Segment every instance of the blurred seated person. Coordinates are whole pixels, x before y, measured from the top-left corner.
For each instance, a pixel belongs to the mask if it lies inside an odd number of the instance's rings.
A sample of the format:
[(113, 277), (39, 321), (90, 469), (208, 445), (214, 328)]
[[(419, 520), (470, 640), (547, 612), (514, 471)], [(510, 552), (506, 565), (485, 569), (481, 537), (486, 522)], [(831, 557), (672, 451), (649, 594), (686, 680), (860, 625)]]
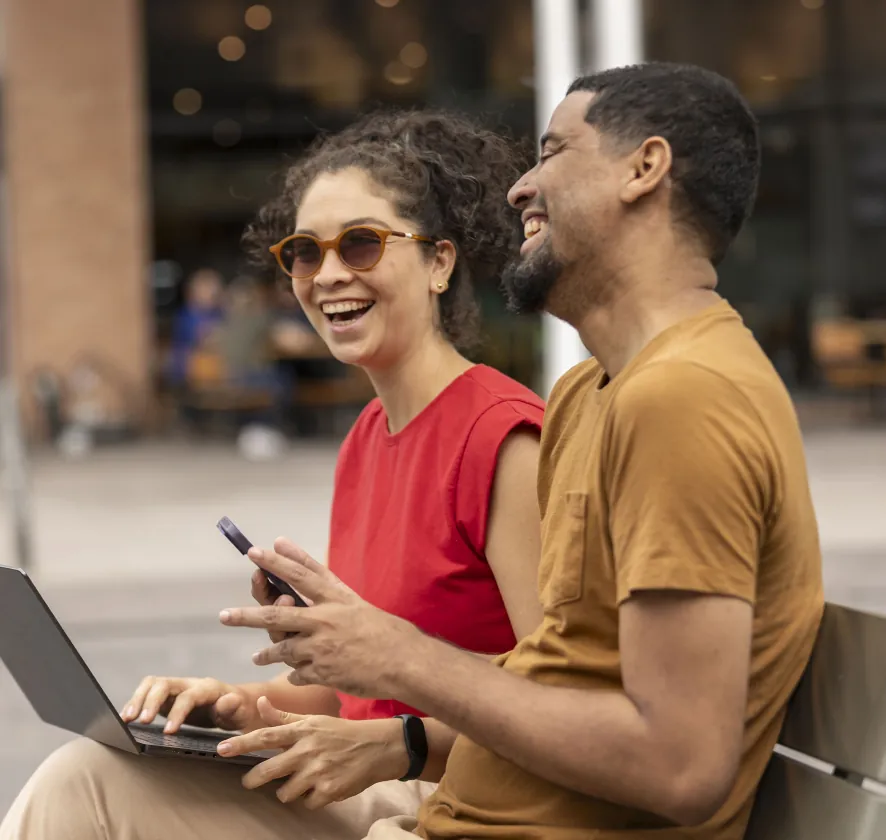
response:
[(286, 385), (275, 364), (271, 338), (274, 316), (268, 302), (267, 289), (253, 278), (242, 276), (235, 279), (227, 289), (225, 315), (212, 340), (217, 355), (225, 389), (246, 398), (243, 402), (238, 402), (236, 422), (239, 428), (238, 447), (244, 455), (253, 459), (272, 458), (281, 451), (284, 441), (280, 430), (290, 401)]
[(331, 354), (327, 345), (313, 327), (293, 292), (290, 286), (276, 285), (275, 290), (275, 315), (271, 333), (271, 340), (280, 390), (280, 417), (290, 419), (288, 432), (300, 436), (309, 436), (320, 431), (320, 419), (317, 414), (299, 403), (297, 397), (301, 383), (344, 379), (348, 374), (348, 368)]
[(310, 358), (330, 358), (328, 348), (313, 328), (290, 288), (277, 285), (274, 291), (274, 316), (271, 331), (271, 343), (275, 356), (280, 360), (294, 360)]
[(264, 289), (250, 277), (237, 277), (226, 290), (224, 316), (215, 333), (212, 342), (219, 357), (227, 384), (238, 388), (265, 388), (274, 381), (271, 347), (271, 331), (273, 320)]
[(222, 291), (222, 278), (214, 269), (202, 268), (192, 274), (186, 284), (184, 304), (174, 320), (171, 350), (168, 372), (169, 378), (173, 385), (182, 386), (187, 383), (189, 369), (195, 352), (205, 348), (213, 332), (223, 319), (224, 313), (221, 303)]

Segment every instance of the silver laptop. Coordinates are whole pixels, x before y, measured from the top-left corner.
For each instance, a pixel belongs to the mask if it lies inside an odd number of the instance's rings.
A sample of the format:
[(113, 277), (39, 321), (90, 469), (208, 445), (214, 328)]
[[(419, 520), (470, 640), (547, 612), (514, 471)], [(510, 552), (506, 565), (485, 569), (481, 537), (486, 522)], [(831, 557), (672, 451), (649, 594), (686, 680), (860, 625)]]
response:
[(117, 749), (136, 754), (171, 755), (245, 765), (256, 765), (274, 752), (258, 752), (232, 758), (221, 758), (216, 751), (217, 744), (228, 736), (188, 726), (175, 735), (165, 735), (159, 725), (126, 724), (119, 715), (29, 577), (23, 570), (0, 566), (0, 657), (36, 712), (45, 722)]

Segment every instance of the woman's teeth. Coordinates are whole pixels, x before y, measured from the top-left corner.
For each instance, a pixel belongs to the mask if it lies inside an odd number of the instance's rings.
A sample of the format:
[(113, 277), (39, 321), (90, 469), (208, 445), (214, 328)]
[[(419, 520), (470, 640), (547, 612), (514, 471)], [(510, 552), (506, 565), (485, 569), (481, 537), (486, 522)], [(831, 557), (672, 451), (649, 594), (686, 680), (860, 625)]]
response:
[(330, 315), (351, 312), (355, 312), (367, 309), (373, 305), (373, 301), (344, 301), (346, 302), (329, 303), (323, 304), (321, 308), (324, 315)]
[(542, 231), (547, 229), (548, 224), (547, 220), (537, 217), (529, 218), (524, 225), (524, 238), (529, 239)]
[(361, 317), (374, 305), (374, 301), (343, 301), (345, 302), (327, 303), (322, 305), (321, 310), (325, 316), (333, 322), (340, 323), (344, 323), (354, 321)]

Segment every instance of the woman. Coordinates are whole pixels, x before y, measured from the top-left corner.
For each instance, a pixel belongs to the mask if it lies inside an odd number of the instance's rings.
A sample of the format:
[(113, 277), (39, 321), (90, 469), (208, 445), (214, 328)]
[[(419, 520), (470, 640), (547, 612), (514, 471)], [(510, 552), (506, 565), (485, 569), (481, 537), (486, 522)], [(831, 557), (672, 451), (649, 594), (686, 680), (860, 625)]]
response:
[[(367, 601), (461, 647), (489, 655), (505, 652), (537, 626), (542, 616), (535, 587), (540, 537), (535, 483), (542, 403), (531, 391), (490, 368), (473, 364), (460, 352), (475, 340), (478, 314), (471, 283), (493, 280), (506, 260), (518, 229), (506, 203), (506, 191), (520, 170), (505, 140), (453, 114), (408, 113), (370, 116), (340, 134), (320, 140), (289, 172), (282, 196), (263, 210), (245, 238), (254, 252), (271, 255), (289, 277), (301, 307), (337, 359), (365, 369), (379, 397), (365, 408), (342, 446), (337, 463), (328, 555), (330, 569)], [(293, 730), (291, 749), (247, 773), (244, 785), (267, 789), (269, 780), (288, 778), (279, 795), (284, 801), (305, 794), (310, 808), (350, 797), (376, 782), (400, 778), (407, 764), (402, 722), (392, 716), (413, 711), (393, 701), (355, 698), (320, 688), (293, 686), (285, 673), (268, 683), (232, 686), (213, 679), (145, 678), (124, 710), (124, 720), (147, 722), (164, 713), (170, 733), (185, 722), (245, 731), (292, 721), (291, 713), (317, 716)], [(66, 756), (51, 758), (28, 787), (0, 830), (0, 838), (96, 836), (161, 836), (159, 829), (143, 835), (121, 800), (132, 785), (144, 803), (155, 801), (158, 809), (191, 784), (205, 797), (209, 778), (237, 770), (168, 761), (162, 778), (129, 758), (79, 741)], [(90, 790), (104, 789), (94, 809), (80, 809), (75, 831), (69, 809), (45, 807), (58, 789), (76, 790), (78, 780)], [(401, 783), (393, 813), (406, 813), (428, 790), (417, 783)], [(201, 836), (208, 830), (199, 808), (192, 808), (194, 826), (175, 823), (175, 837)], [(276, 817), (264, 812), (238, 830), (265, 830)], [(270, 596), (260, 574), (255, 574), (252, 591), (263, 604)], [(218, 799), (244, 795), (221, 784)], [(67, 811), (55, 831), (51, 811)], [(242, 808), (260, 808), (256, 797)]]

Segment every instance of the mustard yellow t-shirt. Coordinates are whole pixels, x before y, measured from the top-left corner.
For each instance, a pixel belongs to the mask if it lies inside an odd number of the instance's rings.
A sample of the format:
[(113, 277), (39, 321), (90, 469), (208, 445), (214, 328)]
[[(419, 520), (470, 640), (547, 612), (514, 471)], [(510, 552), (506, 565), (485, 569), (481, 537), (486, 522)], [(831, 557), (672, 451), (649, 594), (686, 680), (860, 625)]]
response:
[(726, 803), (706, 825), (689, 829), (674, 826), (660, 817), (596, 799), (543, 780), (462, 737), (456, 741), (441, 786), (421, 810), (419, 832), (427, 838), (525, 838), (529, 840), (741, 840), (755, 790), (778, 736), (787, 702), (810, 656), (823, 608), (820, 549), (801, 436), (792, 402), (780, 378), (736, 312), (724, 301), (660, 334), (611, 382), (594, 359), (577, 366), (560, 380), (551, 396), (543, 426), (538, 496), (542, 514), (542, 551), (539, 585), (545, 613), (542, 625), (499, 664), (508, 671), (545, 684), (599, 690), (623, 690), (618, 643), (619, 604), (643, 589), (670, 589), (735, 596), (754, 604), (754, 622), (743, 752), (738, 778)]

